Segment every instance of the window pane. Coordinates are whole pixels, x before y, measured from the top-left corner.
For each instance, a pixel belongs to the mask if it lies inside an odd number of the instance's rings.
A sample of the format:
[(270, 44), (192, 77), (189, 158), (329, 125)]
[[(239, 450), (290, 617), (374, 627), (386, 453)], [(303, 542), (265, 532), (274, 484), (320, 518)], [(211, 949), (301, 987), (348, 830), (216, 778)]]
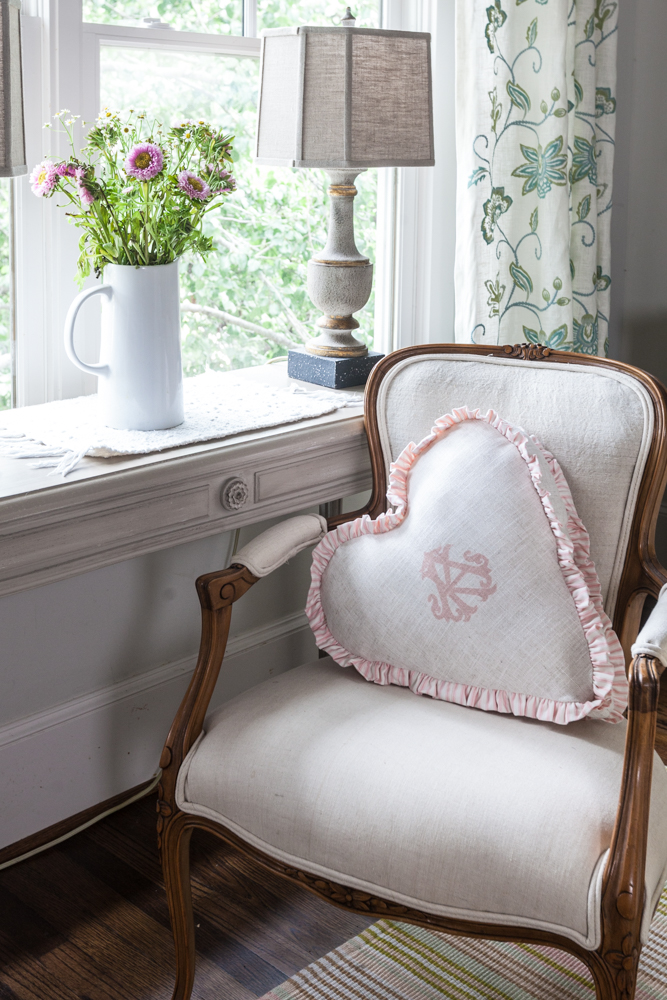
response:
[(0, 182), (0, 410), (12, 406), (12, 365), (11, 334), (12, 326), (10, 284), (11, 280), (10, 263), (11, 216), (10, 203), (10, 181), (3, 178)]
[(83, 20), (88, 22), (107, 23), (144, 26), (144, 18), (149, 17), (157, 18), (170, 25), (171, 29), (208, 33), (233, 34), (242, 35), (243, 0), (164, 0), (83, 0)]
[[(346, 4), (336, 0), (258, 0), (258, 25), (260, 30), (278, 27), (302, 25), (329, 25), (338, 21), (345, 12)], [(382, 0), (362, 0), (358, 4), (353, 4), (352, 9), (357, 19), (356, 23), (357, 27), (380, 27), (381, 7)]]
[[(286, 353), (285, 346), (236, 326), (224, 316), (193, 311), (194, 306), (217, 310), (257, 325), (293, 342), (302, 342), (314, 333), (319, 314), (306, 294), (306, 267), (308, 259), (325, 245), (328, 216), (327, 178), (323, 171), (257, 167), (251, 162), (256, 120), (258, 64), (256, 59), (103, 46), (101, 52), (101, 103), (115, 109), (135, 107), (136, 93), (142, 93), (142, 107), (168, 125), (185, 118), (203, 119), (237, 136), (235, 146), (240, 158), (234, 167), (238, 190), (226, 200), (222, 208), (208, 216), (207, 230), (213, 237), (216, 248), (205, 261), (189, 256), (181, 261), (182, 329), (185, 372), (191, 376), (209, 368), (220, 370), (249, 366)], [(359, 194), (355, 200), (357, 245), (374, 260), (377, 171), (368, 170), (357, 179)], [(357, 317), (361, 324), (360, 337), (372, 344), (373, 297)]]

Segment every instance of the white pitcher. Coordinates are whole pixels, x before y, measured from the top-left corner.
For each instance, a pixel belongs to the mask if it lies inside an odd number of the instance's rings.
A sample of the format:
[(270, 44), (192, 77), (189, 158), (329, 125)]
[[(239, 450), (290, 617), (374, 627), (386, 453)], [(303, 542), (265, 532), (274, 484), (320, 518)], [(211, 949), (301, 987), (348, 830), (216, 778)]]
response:
[[(98, 392), (101, 419), (106, 426), (120, 429), (149, 430), (165, 429), (182, 423), (184, 418), (183, 404), (178, 265), (177, 261), (168, 264), (148, 266), (106, 265), (105, 283), (82, 292), (72, 303), (65, 322), (65, 349), (70, 360), (82, 370), (99, 377)], [(78, 357), (74, 347), (74, 330), (77, 314), (84, 301), (97, 293), (103, 296), (100, 360), (99, 364), (87, 364)]]

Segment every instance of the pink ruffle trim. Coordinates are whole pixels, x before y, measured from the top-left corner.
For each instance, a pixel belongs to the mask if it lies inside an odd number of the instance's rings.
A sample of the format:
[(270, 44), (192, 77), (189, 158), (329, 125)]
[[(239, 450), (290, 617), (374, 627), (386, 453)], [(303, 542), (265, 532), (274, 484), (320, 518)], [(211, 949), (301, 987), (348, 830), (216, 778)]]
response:
[[(318, 646), (342, 666), (353, 666), (369, 681), (408, 687), (416, 693), (466, 706), (563, 724), (579, 720), (588, 715), (611, 722), (620, 722), (627, 703), (627, 684), (623, 651), (603, 606), (600, 583), (591, 557), (589, 536), (576, 511), (571, 493), (559, 463), (536, 439), (513, 427), (491, 410), (486, 413), (463, 406), (438, 419), (429, 435), (418, 444), (409, 443), (391, 467), (387, 498), (395, 508), (372, 520), (368, 515), (340, 526), (326, 535), (314, 550), (306, 612)], [(341, 646), (329, 631), (321, 600), (322, 576), (337, 548), (351, 539), (367, 534), (380, 534), (398, 527), (408, 514), (408, 476), (415, 462), (453, 426), (467, 420), (486, 421), (515, 446), (526, 464), (556, 540), (559, 565), (574, 602), (589, 648), (593, 672), (593, 699), (586, 702), (566, 702), (438, 680), (427, 674), (356, 656)], [(567, 529), (559, 522), (548, 492), (543, 487), (539, 459), (526, 448), (529, 440), (540, 450), (550, 468), (568, 515)]]

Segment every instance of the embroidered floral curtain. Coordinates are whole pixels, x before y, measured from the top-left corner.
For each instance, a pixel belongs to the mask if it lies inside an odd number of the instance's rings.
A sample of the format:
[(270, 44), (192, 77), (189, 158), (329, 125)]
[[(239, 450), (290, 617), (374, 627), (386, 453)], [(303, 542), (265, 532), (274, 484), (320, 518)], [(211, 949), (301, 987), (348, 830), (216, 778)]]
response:
[(457, 290), (456, 341), (485, 344), (529, 342), (596, 355), (606, 355), (610, 292), (610, 234), (615, 114), (617, 3), (612, 0), (498, 0), (489, 5), (481, 0), (457, 0), (457, 147), (458, 169), (456, 286)]

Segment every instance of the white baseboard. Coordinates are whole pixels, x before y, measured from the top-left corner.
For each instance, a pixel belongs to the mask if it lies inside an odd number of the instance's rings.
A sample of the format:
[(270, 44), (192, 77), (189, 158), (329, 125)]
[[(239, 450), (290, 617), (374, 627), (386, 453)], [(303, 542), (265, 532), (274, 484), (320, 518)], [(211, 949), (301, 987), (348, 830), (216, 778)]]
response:
[[(168, 728), (187, 684), (197, 657), (188, 657), (7, 725), (0, 727), (0, 849), (152, 778)], [(270, 676), (312, 659), (318, 654), (304, 614), (300, 612), (232, 638), (228, 644), (222, 671), (212, 702), (212, 708)]]

